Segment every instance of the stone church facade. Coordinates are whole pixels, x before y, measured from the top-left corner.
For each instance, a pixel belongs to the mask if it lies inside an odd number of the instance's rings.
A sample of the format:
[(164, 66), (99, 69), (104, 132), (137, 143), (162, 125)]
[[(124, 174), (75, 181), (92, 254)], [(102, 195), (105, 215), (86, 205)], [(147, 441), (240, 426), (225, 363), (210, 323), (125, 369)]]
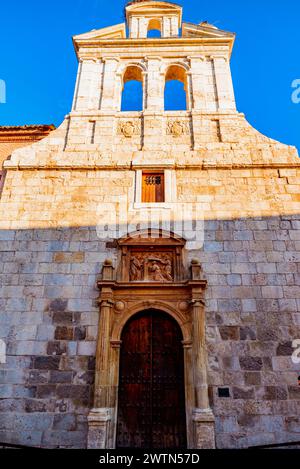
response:
[[(0, 442), (55, 448), (118, 448), (133, 447), (174, 448), (235, 448), (300, 441), (300, 389), (298, 385), (299, 365), (292, 363), (293, 341), (300, 338), (300, 164), (296, 149), (267, 138), (252, 128), (236, 107), (229, 62), (236, 35), (207, 24), (182, 23), (182, 8), (176, 4), (156, 1), (133, 1), (126, 5), (126, 23), (73, 37), (79, 68), (72, 110), (60, 127), (35, 144), (14, 150), (4, 165), (5, 177), (0, 204), (1, 286), (0, 338), (6, 346), (5, 363), (0, 364)], [(183, 82), (186, 94), (186, 111), (164, 111), (164, 88), (169, 79)], [(131, 80), (143, 83), (143, 111), (121, 112), (122, 89)], [(161, 38), (148, 37), (148, 30), (160, 30)]]

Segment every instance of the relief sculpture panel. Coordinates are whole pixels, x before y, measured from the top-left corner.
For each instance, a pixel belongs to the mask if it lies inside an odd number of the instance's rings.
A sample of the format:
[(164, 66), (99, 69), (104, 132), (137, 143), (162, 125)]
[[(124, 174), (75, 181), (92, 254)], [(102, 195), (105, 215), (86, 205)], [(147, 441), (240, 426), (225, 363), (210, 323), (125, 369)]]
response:
[(168, 252), (137, 252), (132, 254), (130, 261), (130, 281), (139, 281), (168, 282), (172, 282), (174, 279), (174, 272), (173, 257), (172, 253)]

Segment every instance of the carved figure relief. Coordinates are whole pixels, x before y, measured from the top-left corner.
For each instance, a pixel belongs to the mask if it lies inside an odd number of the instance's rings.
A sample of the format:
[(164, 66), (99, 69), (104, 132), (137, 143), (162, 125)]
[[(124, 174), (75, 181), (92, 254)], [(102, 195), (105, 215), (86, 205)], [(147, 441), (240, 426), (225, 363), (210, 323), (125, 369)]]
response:
[(130, 281), (142, 281), (165, 282), (172, 282), (174, 278), (173, 271), (173, 267), (172, 254), (168, 253), (150, 253), (137, 253), (132, 256), (130, 263)]
[(132, 257), (130, 264), (130, 280), (135, 281), (139, 281), (143, 279), (143, 263), (136, 257)]

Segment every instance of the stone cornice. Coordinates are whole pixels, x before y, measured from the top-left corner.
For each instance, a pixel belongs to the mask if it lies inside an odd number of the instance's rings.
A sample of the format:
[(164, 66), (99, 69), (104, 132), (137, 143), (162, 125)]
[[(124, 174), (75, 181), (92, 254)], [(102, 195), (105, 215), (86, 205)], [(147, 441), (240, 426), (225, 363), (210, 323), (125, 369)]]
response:
[[(141, 49), (146, 47), (150, 49), (156, 46), (160, 48), (163, 46), (174, 47), (186, 47), (188, 46), (193, 47), (201, 45), (225, 45), (229, 46), (229, 58), (231, 55), (234, 43), (234, 37), (203, 38), (176, 37), (172, 38), (163, 38), (131, 39), (78, 39), (73, 42), (78, 59), (81, 57), (80, 49), (94, 48), (95, 49), (103, 48), (107, 49), (114, 48), (118, 48), (127, 49), (140, 47)], [(187, 54), (191, 56), (191, 51)], [(199, 51), (197, 51), (197, 55), (199, 56)]]
[[(22, 163), (16, 164), (9, 160), (4, 163), (4, 170), (25, 171), (37, 170), (62, 171), (68, 170), (77, 171), (89, 170), (91, 171), (132, 170), (134, 169), (131, 163), (117, 164), (93, 164), (95, 163), (85, 164), (80, 163), (76, 165), (73, 163), (68, 164), (64, 162), (64, 163), (53, 165), (47, 163), (38, 165)], [(182, 164), (175, 163), (172, 167), (168, 166), (168, 169), (185, 170), (207, 170), (211, 169), (222, 170), (230, 170), (273, 169), (300, 169), (300, 158), (298, 163), (263, 163), (229, 164), (206, 163), (198, 164)], [(161, 168), (165, 168), (163, 164)]]

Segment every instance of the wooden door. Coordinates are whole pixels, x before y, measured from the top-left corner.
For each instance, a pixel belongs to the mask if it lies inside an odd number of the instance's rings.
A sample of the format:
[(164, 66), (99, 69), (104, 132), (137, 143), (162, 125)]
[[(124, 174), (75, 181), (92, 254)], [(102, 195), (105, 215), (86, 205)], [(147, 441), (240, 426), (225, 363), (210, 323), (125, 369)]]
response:
[(120, 361), (119, 402), (117, 433), (117, 448), (142, 448), (167, 449), (186, 448), (186, 431), (184, 381), (183, 351), (181, 330), (175, 321), (166, 314), (155, 311), (147, 311), (136, 316), (127, 324), (123, 331)]
[(165, 201), (165, 190), (164, 177), (164, 173), (150, 172), (143, 172), (142, 181), (142, 203), (159, 203)]

